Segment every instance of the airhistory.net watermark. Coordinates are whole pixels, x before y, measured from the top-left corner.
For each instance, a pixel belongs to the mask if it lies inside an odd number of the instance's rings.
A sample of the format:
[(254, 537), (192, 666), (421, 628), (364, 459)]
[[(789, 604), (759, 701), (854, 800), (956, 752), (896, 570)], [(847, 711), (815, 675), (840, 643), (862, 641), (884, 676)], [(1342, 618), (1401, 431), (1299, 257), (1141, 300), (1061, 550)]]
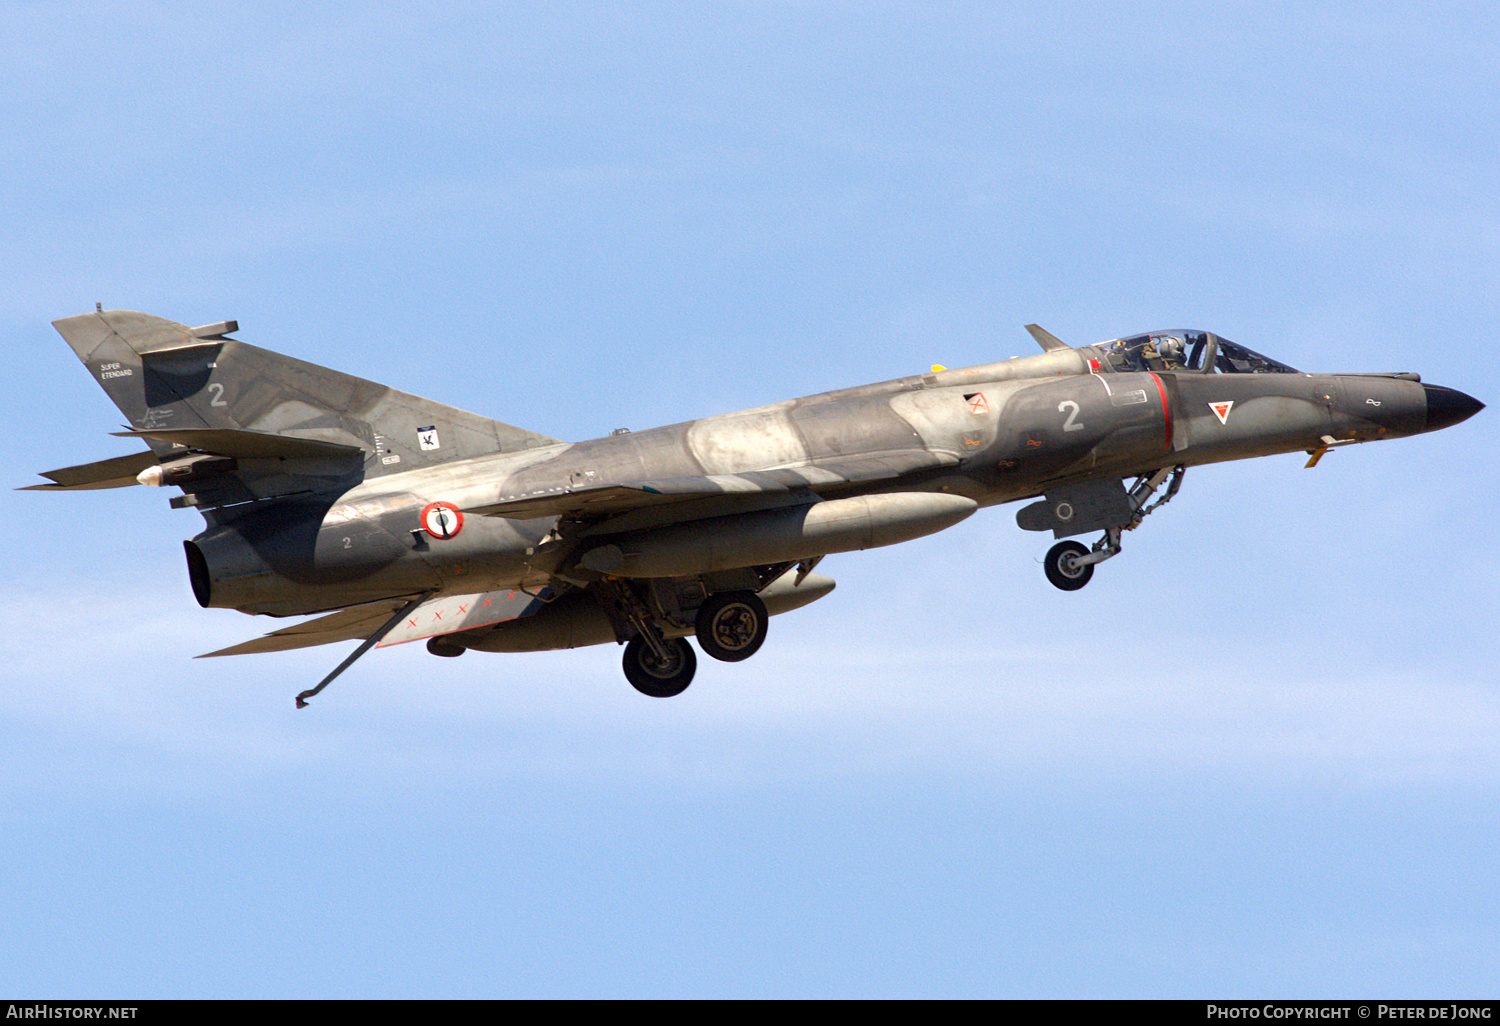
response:
[(139, 1006), (102, 1006), (58, 1005), (43, 1003), (29, 1003), (27, 1004), (8, 1004), (5, 1016), (8, 1019), (134, 1019)]

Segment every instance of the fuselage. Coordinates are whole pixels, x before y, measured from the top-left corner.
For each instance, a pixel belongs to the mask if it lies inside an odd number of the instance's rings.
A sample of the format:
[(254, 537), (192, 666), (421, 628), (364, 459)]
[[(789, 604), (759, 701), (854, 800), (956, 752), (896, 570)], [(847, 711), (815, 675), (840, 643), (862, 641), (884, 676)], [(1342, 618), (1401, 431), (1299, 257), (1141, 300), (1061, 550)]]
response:
[[(227, 517), (188, 543), (195, 590), (202, 603), (276, 615), (307, 613), (418, 592), (542, 588), (562, 566), (609, 540), (608, 528), (570, 533), (557, 515), (532, 518), (468, 515), (453, 537), (435, 538), (421, 526), (422, 509), (440, 501), (459, 511), (487, 507), (499, 498), (618, 482), (709, 477), (753, 487), (756, 475), (784, 471), (803, 475), (808, 490), (824, 501), (880, 493), (946, 493), (988, 506), (1034, 496), (1071, 482), (1145, 474), (1167, 466), (1186, 466), (1414, 434), (1429, 429), (1428, 402), (1435, 390), (1407, 376), (1208, 372), (1168, 367), (1121, 372), (1100, 358), (1100, 347), (1085, 347), (882, 382), (668, 426), (461, 460), (366, 480), (342, 493), (283, 499)], [(868, 480), (847, 480), (820, 470), (849, 462), (901, 464), (918, 453), (918, 468)], [(621, 531), (671, 526), (669, 508), (619, 525)]]

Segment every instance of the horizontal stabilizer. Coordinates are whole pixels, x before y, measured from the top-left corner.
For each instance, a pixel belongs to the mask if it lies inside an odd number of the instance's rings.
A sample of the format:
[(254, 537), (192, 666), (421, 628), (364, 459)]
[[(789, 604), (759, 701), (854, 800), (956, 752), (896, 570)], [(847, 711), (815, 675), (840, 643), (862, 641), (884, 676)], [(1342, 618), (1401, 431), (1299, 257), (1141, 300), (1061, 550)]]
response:
[(650, 506), (735, 495), (756, 496), (814, 490), (842, 485), (892, 479), (916, 471), (954, 466), (960, 461), (952, 454), (913, 448), (796, 467), (729, 475), (717, 475), (596, 484), (582, 487), (565, 486), (523, 495), (503, 496), (495, 502), (469, 508), (465, 512), (516, 519), (529, 519), (550, 516), (611, 516)]
[(1044, 351), (1048, 352), (1073, 348), (1036, 324), (1029, 324), (1024, 326)]
[(167, 442), (187, 448), (238, 458), (329, 458), (363, 456), (364, 450), (358, 447), (296, 436), (232, 429), (179, 429), (134, 430), (111, 433), (119, 437), (135, 437)]
[(44, 472), (40, 475), (55, 483), (26, 486), (20, 490), (42, 490), (46, 491), (103, 489), (128, 486), (138, 484), (137, 476), (141, 471), (159, 464), (159, 456), (149, 451)]

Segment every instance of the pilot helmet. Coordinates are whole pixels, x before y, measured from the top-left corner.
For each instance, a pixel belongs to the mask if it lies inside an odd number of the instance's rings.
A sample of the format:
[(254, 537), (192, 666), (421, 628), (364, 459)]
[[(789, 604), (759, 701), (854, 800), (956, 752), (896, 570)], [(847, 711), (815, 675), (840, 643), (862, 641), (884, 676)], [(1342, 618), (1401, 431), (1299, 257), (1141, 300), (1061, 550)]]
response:
[(1158, 351), (1165, 360), (1177, 363), (1182, 363), (1184, 358), (1184, 344), (1182, 340), (1174, 336), (1168, 336), (1155, 341)]

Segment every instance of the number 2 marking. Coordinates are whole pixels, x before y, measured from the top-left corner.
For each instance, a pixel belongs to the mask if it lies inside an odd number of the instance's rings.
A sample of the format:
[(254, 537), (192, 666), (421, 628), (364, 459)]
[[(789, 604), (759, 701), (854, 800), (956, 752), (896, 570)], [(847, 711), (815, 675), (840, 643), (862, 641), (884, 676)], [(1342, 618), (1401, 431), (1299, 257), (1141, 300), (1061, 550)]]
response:
[(223, 384), (215, 382), (208, 386), (214, 397), (209, 404), (213, 407), (224, 407), (228, 405), (223, 398), (224, 388)]
[(1084, 429), (1084, 425), (1075, 421), (1081, 409), (1076, 401), (1064, 400), (1058, 404), (1057, 411), (1062, 412), (1072, 408), (1063, 425), (1064, 432), (1070, 432)]

